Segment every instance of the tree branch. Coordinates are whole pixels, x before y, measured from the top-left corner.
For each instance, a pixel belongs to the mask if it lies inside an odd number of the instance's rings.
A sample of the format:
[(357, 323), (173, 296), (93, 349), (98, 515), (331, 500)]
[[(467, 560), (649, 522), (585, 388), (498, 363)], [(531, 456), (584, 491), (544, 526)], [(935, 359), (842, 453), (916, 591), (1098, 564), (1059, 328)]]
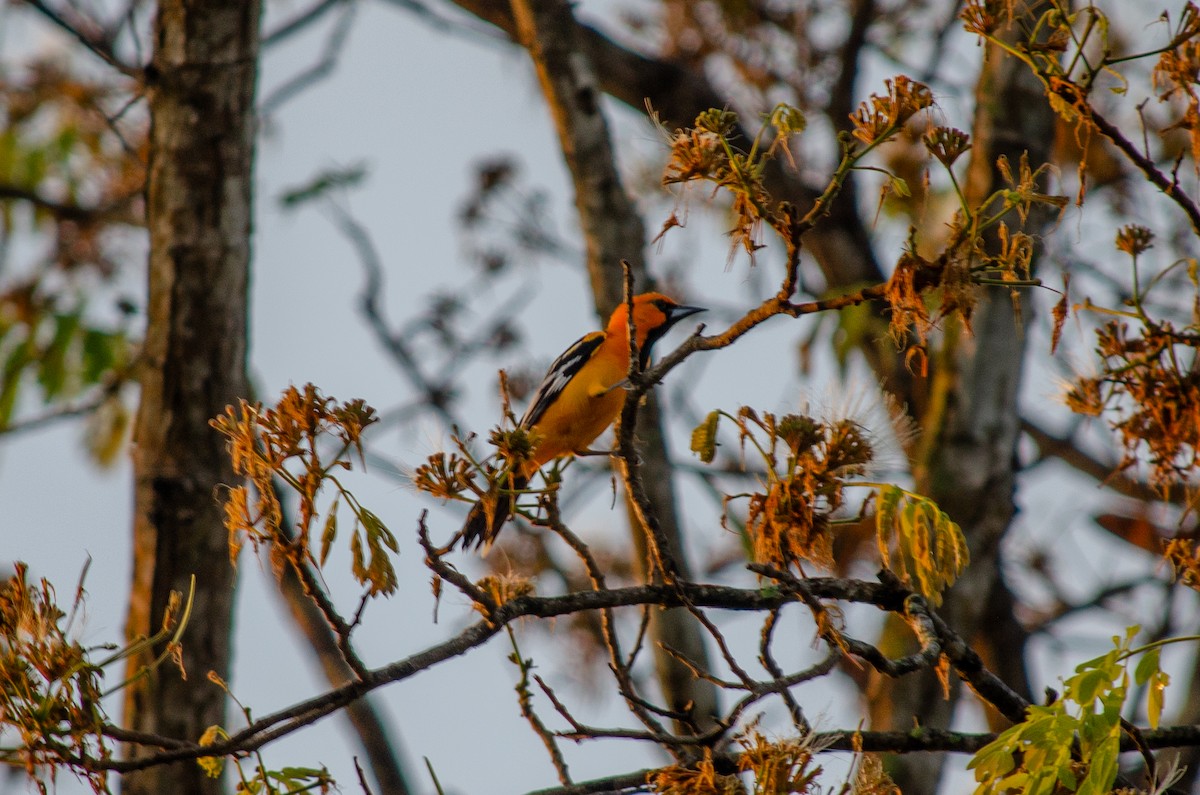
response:
[(53, 8), (43, 0), (21, 0), (26, 4), (33, 8), (49, 21), (78, 41), (88, 50), (121, 73), (138, 80), (142, 79), (142, 69), (125, 63), (117, 57), (113, 49), (113, 42), (103, 33), (103, 27), (94, 21), (85, 17), (68, 18), (68, 14)]
[(120, 223), (132, 225), (140, 225), (144, 223), (144, 218), (135, 216), (130, 210), (133, 201), (141, 196), (141, 191), (135, 195), (125, 197), (101, 206), (85, 206), (73, 203), (61, 202), (48, 198), (34, 189), (12, 184), (0, 184), (0, 201), (23, 201), (48, 212), (59, 220), (102, 223)]
[(1161, 492), (1145, 483), (1121, 474), (1119, 465), (1105, 462), (1086, 452), (1071, 439), (1055, 435), (1029, 418), (1021, 418), (1021, 429), (1037, 446), (1041, 458), (1056, 458), (1076, 470), (1092, 478), (1112, 492), (1144, 502), (1181, 502), (1184, 498), (1180, 496), (1165, 500)]
[[(367, 672), (362, 678), (258, 719), (223, 742), (205, 746), (192, 743), (164, 742), (138, 734), (137, 745), (170, 746), (168, 750), (129, 760), (105, 759), (83, 760), (90, 769), (126, 772), (204, 756), (216, 756), (251, 751), (333, 713), (370, 692), (385, 685), (404, 680), (486, 643), (506, 626), (522, 618), (552, 618), (588, 610), (599, 610), (642, 605), (669, 607), (696, 606), (735, 611), (771, 611), (796, 600), (798, 588), (815, 598), (871, 604), (884, 611), (903, 613), (913, 607), (912, 593), (895, 585), (842, 578), (810, 578), (803, 580), (787, 577), (778, 589), (743, 589), (726, 586), (680, 582), (670, 585), (649, 584), (604, 591), (581, 591), (553, 597), (522, 596), (496, 606), (486, 618), (470, 626), (456, 636), (403, 659)], [(1018, 703), (963, 641), (930, 612), (938, 640), (956, 668), (986, 699), (996, 698), (1005, 712)], [(1150, 745), (1160, 741), (1160, 733), (1145, 733)], [(1200, 737), (1200, 727), (1192, 727), (1195, 736)], [(1178, 742), (1177, 731), (1169, 742)]]

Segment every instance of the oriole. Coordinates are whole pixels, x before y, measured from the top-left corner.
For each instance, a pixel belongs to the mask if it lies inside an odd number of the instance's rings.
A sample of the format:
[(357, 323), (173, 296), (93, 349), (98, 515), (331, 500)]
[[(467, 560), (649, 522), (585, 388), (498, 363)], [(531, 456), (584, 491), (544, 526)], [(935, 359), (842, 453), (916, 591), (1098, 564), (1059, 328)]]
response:
[[(622, 302), (612, 314), (605, 330), (589, 333), (572, 345), (553, 362), (519, 423), (519, 427), (537, 432), (532, 457), (513, 473), (508, 488), (491, 499), (483, 498), (472, 507), (462, 531), (463, 546), (490, 546), (511, 511), (513, 492), (523, 490), (532, 476), (542, 465), (558, 458), (587, 452), (588, 447), (620, 414), (624, 401), (624, 391), (621, 387), (627, 378), (630, 359), (628, 305)], [(635, 336), (641, 367), (648, 365), (650, 349), (673, 325), (704, 308), (681, 305), (659, 293), (651, 292), (635, 296), (632, 302)]]

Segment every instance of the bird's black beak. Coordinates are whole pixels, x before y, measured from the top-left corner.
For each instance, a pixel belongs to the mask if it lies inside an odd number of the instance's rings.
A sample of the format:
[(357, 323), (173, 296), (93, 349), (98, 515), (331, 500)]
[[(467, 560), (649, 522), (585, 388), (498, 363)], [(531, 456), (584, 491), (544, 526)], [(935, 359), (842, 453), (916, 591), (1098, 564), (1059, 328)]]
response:
[(680, 305), (672, 308), (669, 313), (669, 323), (673, 325), (686, 318), (695, 314), (706, 311), (706, 308), (693, 306)]

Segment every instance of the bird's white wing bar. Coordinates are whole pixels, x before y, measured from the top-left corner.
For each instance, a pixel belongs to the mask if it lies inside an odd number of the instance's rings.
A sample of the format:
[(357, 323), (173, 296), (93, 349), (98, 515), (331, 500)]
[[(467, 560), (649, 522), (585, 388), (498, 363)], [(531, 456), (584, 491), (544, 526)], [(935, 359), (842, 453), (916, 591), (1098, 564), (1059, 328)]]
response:
[(605, 339), (605, 333), (600, 331), (587, 334), (572, 345), (553, 362), (536, 392), (533, 400), (518, 424), (523, 428), (532, 428), (544, 414), (547, 409), (556, 399), (592, 356)]

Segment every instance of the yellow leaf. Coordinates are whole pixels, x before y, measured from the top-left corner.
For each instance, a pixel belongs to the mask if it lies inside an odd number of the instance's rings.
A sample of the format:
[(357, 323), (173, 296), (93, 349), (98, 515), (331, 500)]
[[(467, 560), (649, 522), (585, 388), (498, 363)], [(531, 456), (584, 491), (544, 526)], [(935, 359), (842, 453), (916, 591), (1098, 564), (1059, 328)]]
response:
[[(197, 761), (208, 777), (217, 778), (222, 774), (224, 763), (224, 758), (215, 756), (199, 757)], [(202, 746), (212, 745), (229, 738), (227, 733), (220, 725), (212, 725), (207, 728), (198, 742)]]
[(720, 417), (720, 411), (714, 410), (706, 416), (704, 421), (693, 430), (691, 438), (690, 450), (697, 453), (703, 463), (711, 463), (715, 457), (715, 451), (717, 446), (716, 435)]

